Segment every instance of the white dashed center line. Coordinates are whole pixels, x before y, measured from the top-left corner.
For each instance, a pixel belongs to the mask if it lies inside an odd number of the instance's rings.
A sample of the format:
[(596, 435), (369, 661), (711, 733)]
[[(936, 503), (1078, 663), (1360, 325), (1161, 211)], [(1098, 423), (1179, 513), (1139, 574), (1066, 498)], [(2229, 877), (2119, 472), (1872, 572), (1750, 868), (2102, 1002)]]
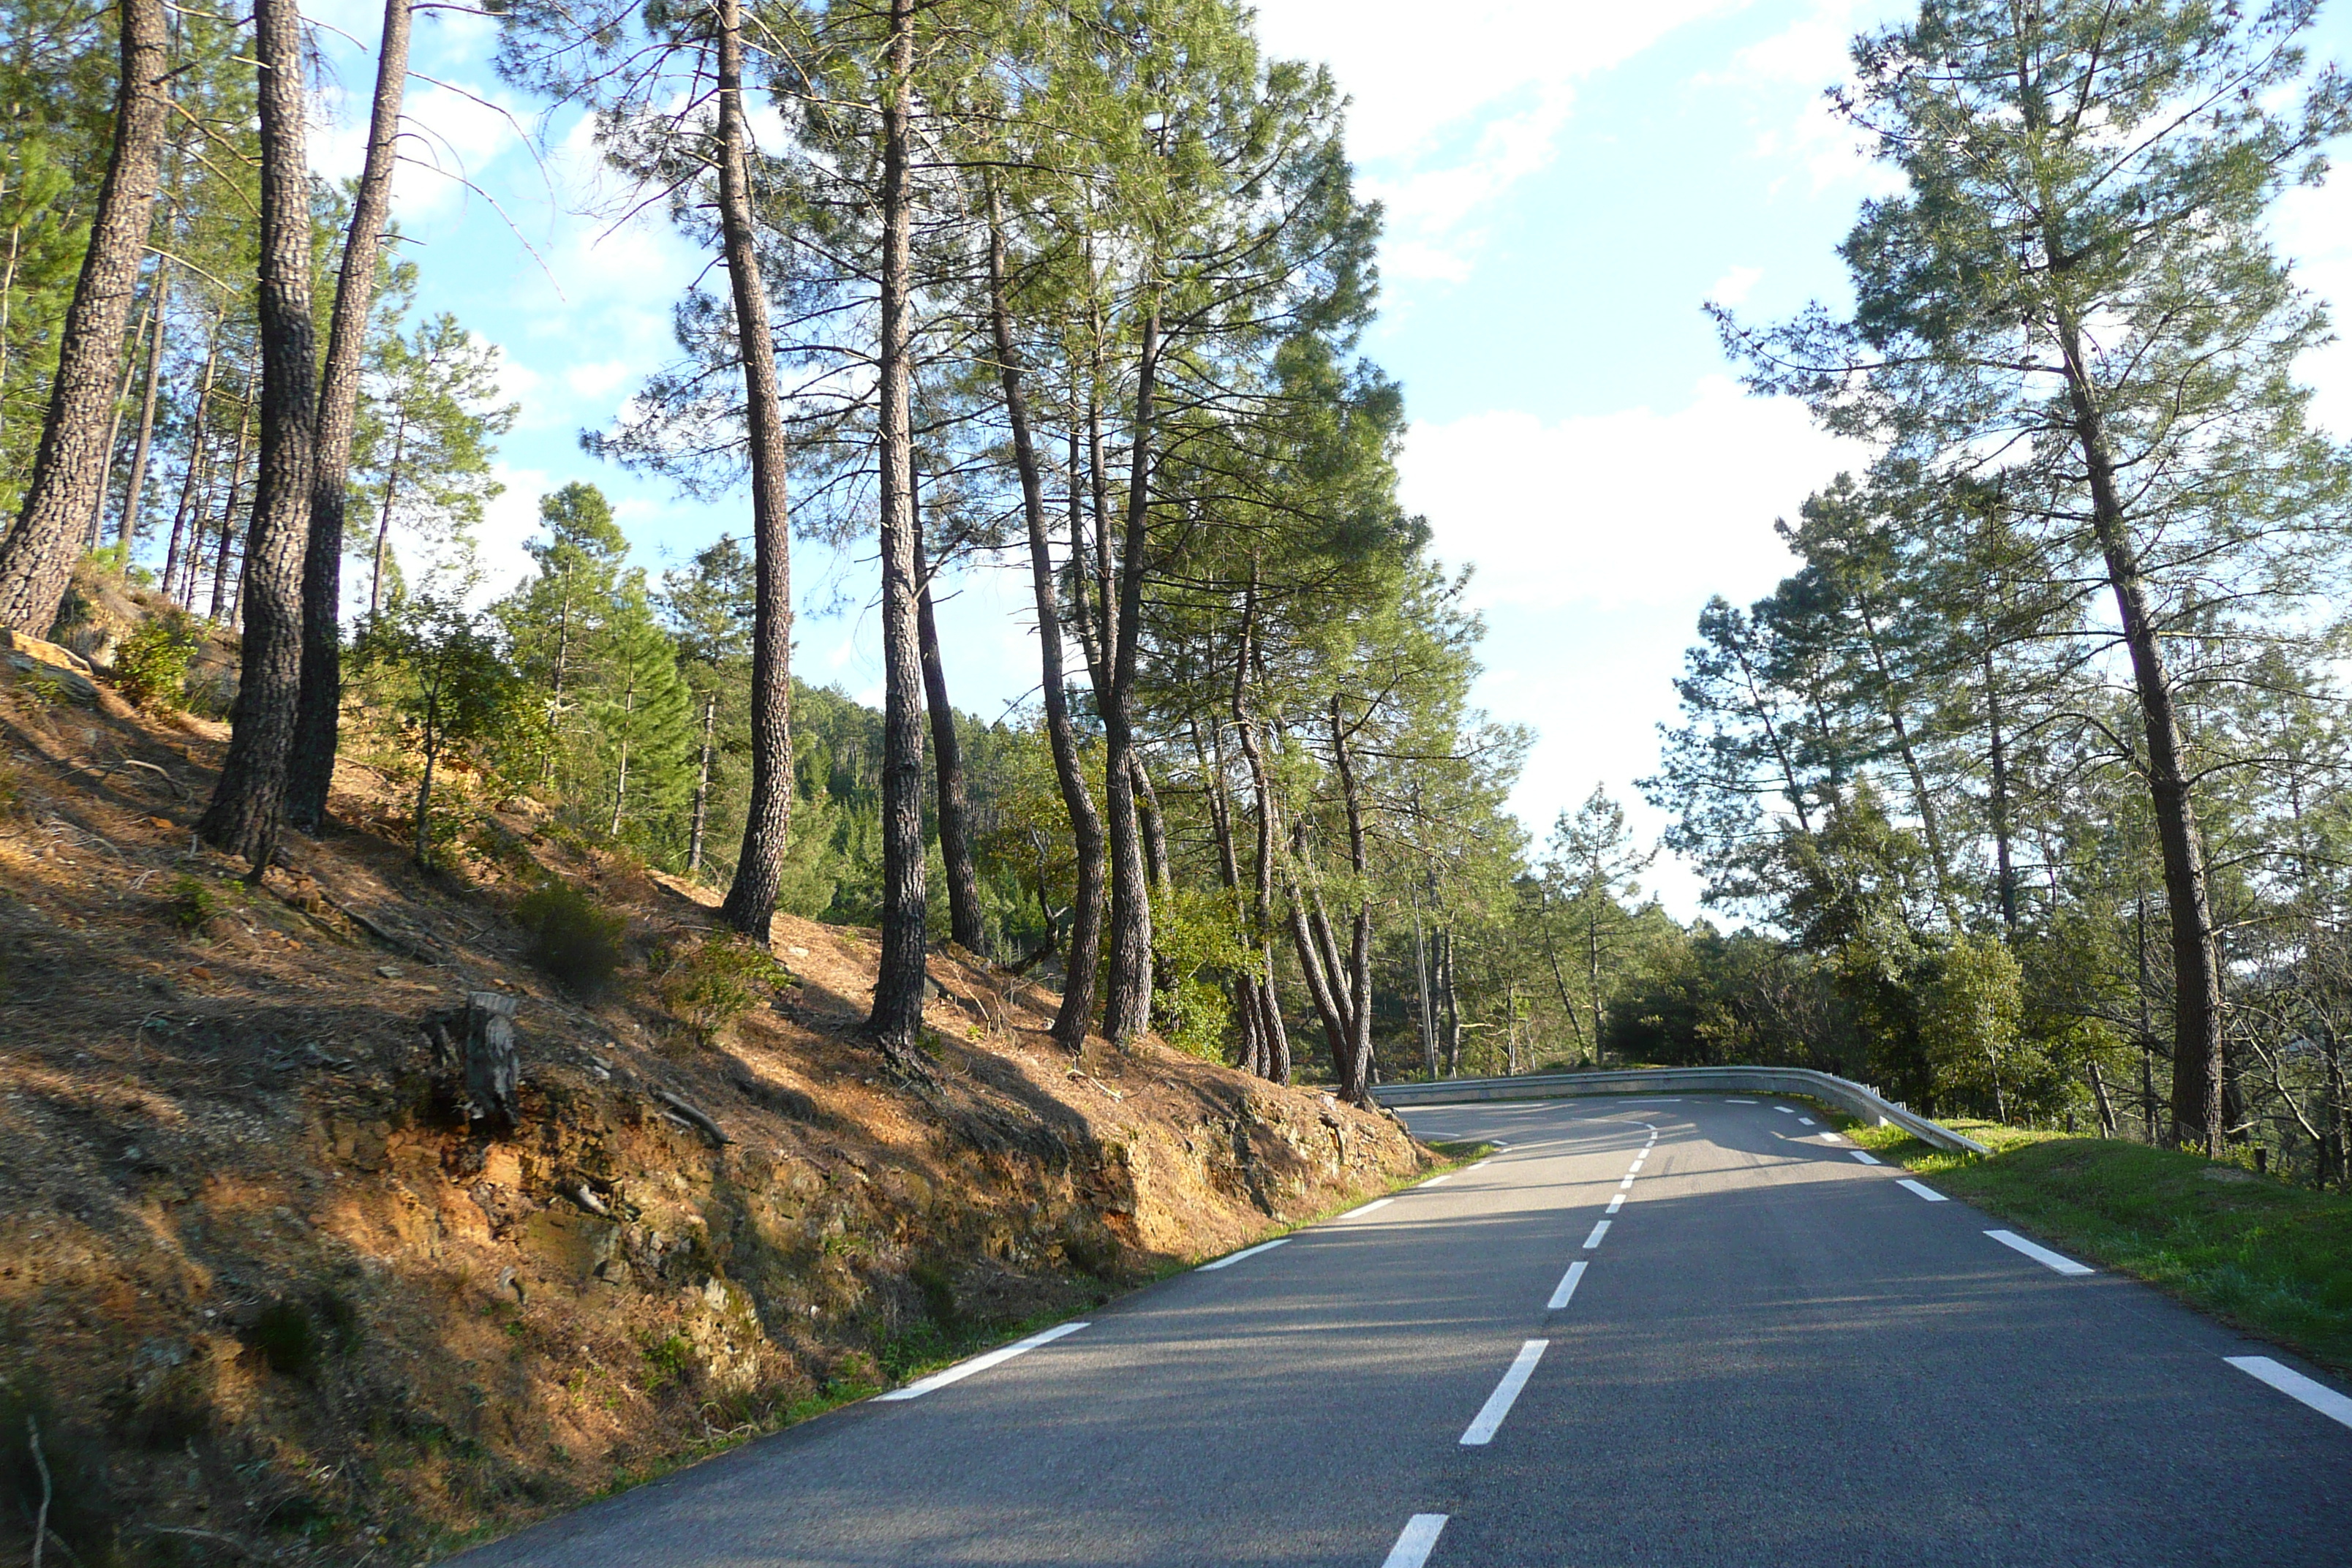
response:
[(1774, 1108), (1778, 1112), (1787, 1114), (1796, 1114), (1792, 1108), (1786, 1106), (1775, 1106)]
[(1289, 1238), (1286, 1237), (1257, 1245), (1200, 1266), (1200, 1271), (1211, 1271), (1225, 1268), (1286, 1244)]
[(1622, 1191), (1612, 1198), (1605, 1212), (1612, 1215), (1621, 1208), (1626, 1198), (1626, 1194)]
[(905, 1387), (878, 1396), (882, 1402), (912, 1400), (995, 1366), (1033, 1350), (1091, 1326), (1086, 1321), (1066, 1323), (923, 1378)]
[(1629, 1190), (1635, 1177), (1630, 1173), (1621, 1180), (1620, 1191)]
[(1549, 1342), (1538, 1340), (1525, 1341), (1517, 1357), (1459, 1442), (1463, 1446), (1486, 1446), (1495, 1436), (1542, 1356)]
[(1989, 1237), (2063, 1275), (2082, 1276), (2095, 1273), (2092, 1268), (2005, 1229), (1990, 1229), (1985, 1232)]
[(1911, 1191), (1923, 1199), (1934, 1203), (1940, 1203), (1948, 1200), (1945, 1195), (1931, 1189), (1915, 1180), (1905, 1178), (1899, 1180), (1898, 1184)]
[(1849, 1152), (1853, 1158), (1861, 1163), (1869, 1165), (1877, 1165), (1881, 1163), (1879, 1160), (1866, 1152), (1860, 1150), (1853, 1150)]
[(2240, 1356), (2223, 1358), (2231, 1365), (2342, 1425), (2352, 1427), (2352, 1399), (2265, 1356)]
[(1586, 1262), (1580, 1260), (1570, 1265), (1547, 1304), (1547, 1310), (1559, 1310), (1569, 1305), (1588, 1266)]
[(1583, 1248), (1589, 1250), (1597, 1248), (1610, 1227), (1612, 1222), (1605, 1218), (1598, 1221), (1583, 1244)]
[(1799, 1120), (1801, 1124), (1810, 1126), (1816, 1125), (1812, 1119), (1807, 1117), (1800, 1116)]
[(1741, 1099), (1727, 1099), (1726, 1103), (1750, 1106), (1758, 1104), (1757, 1100)]
[(1443, 1514), (1417, 1514), (1412, 1516), (1382, 1564), (1382, 1568), (1423, 1568), (1450, 1516)]

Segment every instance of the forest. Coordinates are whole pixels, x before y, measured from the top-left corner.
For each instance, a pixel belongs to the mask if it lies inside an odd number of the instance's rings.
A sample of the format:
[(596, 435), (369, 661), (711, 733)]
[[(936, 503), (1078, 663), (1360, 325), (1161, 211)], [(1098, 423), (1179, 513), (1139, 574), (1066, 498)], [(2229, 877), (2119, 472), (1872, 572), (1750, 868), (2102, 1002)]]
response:
[[(869, 1038), (892, 1070), (920, 1078), (924, 954), (946, 944), (1060, 985), (1059, 1043), (1142, 1036), (1361, 1104), (1377, 1080), (1640, 1063), (1804, 1064), (1868, 1081), (1915, 1107), (2241, 1154), (2320, 1186), (2352, 1184), (2342, 1033), (2352, 1022), (2352, 818), (2342, 692), (2352, 455), (2312, 423), (2297, 365), (2332, 330), (2268, 237), (2281, 195), (2320, 181), (2352, 101), (2300, 48), (2313, 6), (1930, 5), (1860, 44), (1836, 110), (1897, 176), (1842, 247), (1853, 301), (1765, 322), (1715, 310), (1725, 351), (1758, 395), (1792, 397), (1876, 455), (1777, 521), (1792, 565), (1769, 595), (1702, 611), (1646, 795), (1675, 825), (1651, 847), (1603, 789), (1535, 836), (1507, 805), (1531, 736), (1483, 713), (1470, 577), (1397, 499), (1405, 393), (1360, 351), (1378, 303), (1381, 209), (1356, 187), (1339, 91), (1320, 66), (1268, 57), (1231, 0), (493, 3), (501, 77), (550, 110), (588, 114), (608, 170), (711, 261), (675, 310), (676, 352), (540, 503), (528, 577), (488, 581), (474, 551), (512, 404), (493, 343), (415, 301), (429, 258), (403, 247), (392, 206), (415, 3), (386, 0), (362, 174), (340, 186), (313, 174), (312, 41), (292, 0), (232, 17), (148, 1), (8, 0), (0, 69), (0, 625), (70, 643), (85, 584), (120, 577), (152, 612), (104, 660), (147, 702), (221, 711), (234, 734), (200, 834), (262, 876), (289, 834), (322, 834), (337, 750), (414, 791), (404, 828), (419, 864), (459, 872), (492, 805), (520, 800), (577, 841), (725, 890), (724, 920), (756, 944), (779, 910), (880, 932)], [(880, 710), (794, 677), (792, 547), (864, 541), (887, 679)], [(971, 573), (1015, 573), (1031, 604), (1034, 695), (996, 721), (961, 709), (935, 601)], [(686, 562), (655, 572), (596, 482), (599, 464), (659, 478), (735, 524)], [(1678, 921), (1643, 884), (1661, 852), (1700, 868), (1709, 915)]]

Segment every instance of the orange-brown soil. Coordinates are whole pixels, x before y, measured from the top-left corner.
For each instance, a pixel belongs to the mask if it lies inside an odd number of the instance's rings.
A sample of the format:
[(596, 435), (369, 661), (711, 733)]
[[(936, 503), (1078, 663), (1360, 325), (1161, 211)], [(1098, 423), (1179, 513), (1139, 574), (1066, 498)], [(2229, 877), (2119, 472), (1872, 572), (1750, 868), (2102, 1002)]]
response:
[[(415, 1563), (904, 1373), (908, 1368), (1388, 1185), (1431, 1162), (1392, 1121), (1146, 1043), (1124, 1053), (1097, 1043), (1076, 1063), (1044, 1035), (1055, 997), (982, 963), (934, 959), (930, 1082), (900, 1081), (860, 1033), (877, 957), (872, 933), (780, 917), (772, 952), (795, 979), (710, 1037), (667, 1012), (646, 960), (713, 928), (715, 895), (592, 850), (556, 848), (527, 808), (483, 809), (453, 869), (425, 874), (406, 858), (405, 790), (358, 765), (339, 773), (333, 832), (294, 842), (257, 889), (193, 842), (226, 727), (134, 713), (101, 682), (89, 707), (52, 679), (0, 668), (0, 1555), (25, 1552), (47, 1465), (52, 1562)], [(530, 964), (511, 895), (558, 871), (627, 918), (627, 964), (598, 995), (568, 995)], [(503, 1138), (478, 1132), (424, 1026), (480, 990), (515, 997), (523, 1075), (521, 1124)], [(662, 1095), (711, 1119), (721, 1144)]]

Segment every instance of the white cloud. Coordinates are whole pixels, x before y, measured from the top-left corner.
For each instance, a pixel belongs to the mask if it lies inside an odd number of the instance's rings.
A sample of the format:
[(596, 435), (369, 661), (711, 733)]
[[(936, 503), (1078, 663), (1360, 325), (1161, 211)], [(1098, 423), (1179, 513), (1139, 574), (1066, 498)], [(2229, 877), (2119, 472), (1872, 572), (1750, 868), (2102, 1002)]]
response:
[(1688, 605), (1693, 614), (1709, 593), (1762, 591), (1785, 570), (1785, 555), (1769, 526), (1842, 468), (1859, 468), (1867, 451), (1819, 432), (1800, 405), (1748, 396), (1727, 376), (1702, 380), (1689, 405), (1665, 414), (1641, 407), (1546, 424), (1524, 411), (1496, 411), (1411, 429), (1401, 465), (1404, 503), (1429, 517), (1441, 556), (1477, 566), (1474, 597), (1485, 605), (1538, 608)]
[(1748, 0), (1656, 0), (1643, 5), (1561, 5), (1556, 0), (1455, 0), (1434, 26), (1425, 6), (1358, 0), (1261, 0), (1258, 32), (1272, 55), (1325, 61), (1353, 104), (1348, 131), (1350, 153), (1366, 165), (1365, 189), (1388, 204), (1391, 241), (1383, 253), (1384, 268), (1395, 276), (1460, 280), (1485, 236), (1477, 218), (1517, 184), (1550, 163), (1571, 106), (1574, 83), (1622, 63), (1689, 22), (1739, 8)]
[(1707, 297), (1710, 301), (1727, 307), (1735, 307), (1744, 302), (1763, 275), (1759, 268), (1737, 265), (1710, 287)]

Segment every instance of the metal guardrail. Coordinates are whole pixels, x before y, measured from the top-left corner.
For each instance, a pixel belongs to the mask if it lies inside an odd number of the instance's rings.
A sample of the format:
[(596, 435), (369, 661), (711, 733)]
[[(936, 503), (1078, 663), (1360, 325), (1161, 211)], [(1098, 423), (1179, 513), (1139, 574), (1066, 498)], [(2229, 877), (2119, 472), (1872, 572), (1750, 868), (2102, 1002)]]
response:
[(1389, 1108), (1508, 1100), (1569, 1098), (1593, 1095), (1654, 1095), (1682, 1092), (1808, 1096), (1875, 1125), (1897, 1125), (1925, 1143), (1943, 1150), (1984, 1154), (1989, 1148), (1883, 1097), (1870, 1087), (1813, 1069), (1759, 1067), (1725, 1067), (1535, 1074), (1507, 1078), (1463, 1079), (1380, 1084), (1370, 1089), (1375, 1101)]

